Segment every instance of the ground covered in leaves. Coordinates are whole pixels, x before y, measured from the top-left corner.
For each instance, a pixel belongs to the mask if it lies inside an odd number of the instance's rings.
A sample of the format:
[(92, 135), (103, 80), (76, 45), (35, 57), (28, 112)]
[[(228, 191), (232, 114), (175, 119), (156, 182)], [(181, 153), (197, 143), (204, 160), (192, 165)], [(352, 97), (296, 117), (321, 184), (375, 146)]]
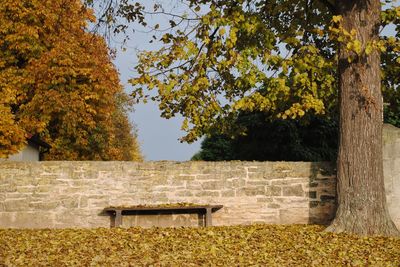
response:
[(400, 238), (368, 237), (359, 237), (348, 235), (322, 232), (324, 228), (317, 226), (291, 225), (287, 226), (275, 225), (255, 225), (249, 226), (214, 227), (210, 228), (154, 228), (150, 229), (134, 228), (127, 229), (117, 228), (112, 229), (20, 230), (0, 230), (0, 266), (261, 266), (400, 266)]

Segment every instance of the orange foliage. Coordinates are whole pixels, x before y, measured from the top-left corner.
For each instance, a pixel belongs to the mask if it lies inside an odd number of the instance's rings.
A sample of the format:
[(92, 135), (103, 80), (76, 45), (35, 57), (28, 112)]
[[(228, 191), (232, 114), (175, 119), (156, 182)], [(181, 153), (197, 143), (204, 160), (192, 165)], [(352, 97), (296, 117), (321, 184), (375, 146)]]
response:
[(94, 20), (90, 10), (84, 8), (79, 0), (5, 0), (0, 7), (0, 78), (0, 109), (2, 115), (0, 119), (0, 157), (4, 157), (16, 151), (22, 147), (28, 134), (38, 133), (53, 146), (45, 158), (53, 160), (140, 160), (141, 158), (136, 139), (128, 120), (124, 106), (128, 104), (116, 70), (111, 61), (106, 44), (100, 36), (86, 32), (87, 20)]

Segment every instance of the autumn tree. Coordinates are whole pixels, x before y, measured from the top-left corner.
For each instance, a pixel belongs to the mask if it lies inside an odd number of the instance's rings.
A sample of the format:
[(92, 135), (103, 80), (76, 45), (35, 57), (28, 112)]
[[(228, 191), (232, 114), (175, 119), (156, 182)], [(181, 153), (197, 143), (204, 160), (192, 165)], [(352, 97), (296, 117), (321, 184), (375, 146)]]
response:
[(126, 107), (129, 103), (118, 78), (118, 74), (112, 63), (107, 46), (100, 36), (88, 32), (87, 27), (88, 20), (95, 21), (91, 11), (83, 6), (80, 1), (29, 1), (22, 0), (18, 1), (4, 1), (0, 8), (2, 31), (0, 32), (1, 62), (0, 66), (1, 92), (7, 96), (1, 98), (3, 109), (8, 112), (1, 119), (2, 128), (1, 152), (3, 157), (15, 152), (23, 146), (28, 134), (39, 134), (53, 146), (45, 158), (60, 160), (137, 160), (141, 159), (135, 133), (127, 118)]
[[(223, 133), (231, 129), (230, 123), (241, 112), (259, 111), (271, 114), (271, 118), (293, 119), (312, 114), (323, 114), (333, 98), (339, 95), (340, 132), (338, 165), (338, 210), (335, 218), (328, 230), (338, 232), (349, 232), (367, 235), (376, 234), (397, 235), (398, 231), (389, 216), (387, 208), (384, 187), (382, 153), (382, 129), (381, 52), (390, 51), (393, 62), (387, 61), (392, 66), (399, 63), (399, 36), (388, 38), (379, 38), (381, 27), (391, 23), (399, 25), (400, 7), (391, 6), (391, 1), (384, 1), (386, 10), (382, 13), (382, 3), (378, 0), (308, 0), (300, 1), (288, 0), (256, 1), (238, 0), (232, 1), (216, 0), (182, 1), (189, 6), (187, 14), (174, 14), (157, 4), (151, 12), (141, 9), (131, 10), (143, 14), (163, 14), (170, 17), (170, 30), (163, 29), (158, 25), (151, 25), (156, 32), (160, 30), (163, 47), (156, 51), (145, 51), (139, 55), (139, 63), (136, 68), (139, 76), (131, 81), (136, 87), (135, 96), (146, 97), (143, 86), (150, 89), (156, 88), (159, 92), (153, 99), (157, 101), (164, 117), (169, 118), (179, 113), (186, 118), (181, 128), (189, 133), (181, 140), (189, 142), (217, 128)], [(140, 6), (121, 1), (127, 7)]]

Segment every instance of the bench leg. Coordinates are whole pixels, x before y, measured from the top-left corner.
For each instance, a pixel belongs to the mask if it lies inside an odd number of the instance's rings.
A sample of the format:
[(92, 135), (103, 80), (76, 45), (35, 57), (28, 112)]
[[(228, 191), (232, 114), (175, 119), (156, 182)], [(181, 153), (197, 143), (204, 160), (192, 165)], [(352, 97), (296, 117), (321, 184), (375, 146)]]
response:
[(211, 226), (212, 226), (212, 209), (210, 208), (206, 208), (205, 221), (205, 225), (206, 227)]
[(122, 211), (120, 210), (116, 210), (115, 213), (115, 222), (114, 227), (121, 227), (122, 225)]

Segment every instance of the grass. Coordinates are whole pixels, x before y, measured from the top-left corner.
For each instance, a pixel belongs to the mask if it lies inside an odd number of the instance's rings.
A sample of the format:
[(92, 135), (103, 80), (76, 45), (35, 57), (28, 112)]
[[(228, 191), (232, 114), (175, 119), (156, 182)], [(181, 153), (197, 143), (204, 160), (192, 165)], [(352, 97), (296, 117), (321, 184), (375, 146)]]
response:
[(351, 235), (326, 233), (321, 226), (292, 225), (254, 225), (250, 226), (239, 226), (200, 228), (154, 228), (148, 229), (136, 228), (122, 229), (124, 228), (104, 229), (21, 230), (0, 229), (0, 266), (400, 266), (400, 239), (384, 237), (359, 237)]

